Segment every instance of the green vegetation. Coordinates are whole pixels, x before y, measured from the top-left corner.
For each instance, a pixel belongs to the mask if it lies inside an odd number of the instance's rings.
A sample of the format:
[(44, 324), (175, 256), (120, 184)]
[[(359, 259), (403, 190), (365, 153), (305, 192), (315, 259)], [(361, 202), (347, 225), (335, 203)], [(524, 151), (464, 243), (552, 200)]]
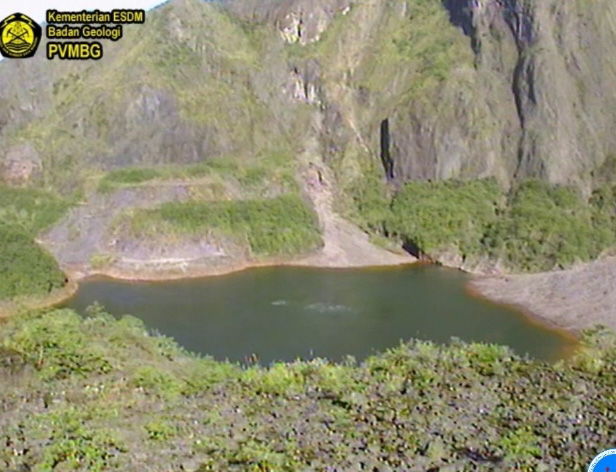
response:
[(47, 229), (61, 217), (71, 205), (69, 201), (46, 191), (28, 188), (16, 188), (0, 185), (0, 200), (2, 204), (0, 210), (0, 301), (30, 295), (43, 295), (63, 286), (65, 279), (54, 258), (33, 241), (37, 234)]
[(377, 236), (381, 236), (385, 231), (385, 222), (389, 215), (389, 207), (390, 199), (387, 189), (383, 180), (381, 170), (373, 166), (365, 169), (360, 178), (354, 180), (344, 189), (344, 193), (350, 201), (347, 210), (348, 216), (362, 228), (367, 231)]
[[(264, 38), (275, 35), (261, 26), (237, 20), (218, 5), (193, 0), (166, 5), (148, 15), (147, 27), (126, 26), (123, 35), (128, 47), (112, 45), (105, 51), (106, 67), (94, 71), (75, 65), (50, 70), (48, 79), (53, 81), (44, 105), (37, 104), (36, 117), (7, 137), (9, 144), (23, 139), (33, 144), (43, 159), (43, 178), (46, 184), (63, 189), (79, 184), (93, 173), (108, 168), (110, 161), (119, 166), (149, 166), (194, 163), (197, 155), (220, 157), (234, 154), (248, 161), (253, 160), (273, 143), (295, 142), (295, 136), (285, 136), (278, 125), (281, 120), (268, 97), (279, 92), (273, 80), (262, 70)], [(177, 25), (169, 18), (181, 18), (183, 34), (179, 34)], [(121, 176), (129, 179), (152, 178), (134, 173)], [(291, 127), (296, 120), (290, 118), (284, 121)]]
[(466, 40), (460, 32), (451, 27), (447, 13), (440, 2), (426, 0), (413, 2), (407, 6), (405, 14), (400, 14), (400, 4), (396, 2), (387, 2), (384, 23), (376, 40), (372, 45), (372, 49), (363, 64), (359, 74), (359, 85), (373, 91), (383, 90), (383, 78), (389, 81), (400, 78), (403, 73), (406, 79), (404, 82), (408, 89), (398, 91), (408, 98), (418, 98), (419, 94), (432, 90), (446, 79), (455, 66), (463, 63), (472, 64), (472, 58)]
[(497, 183), (492, 180), (482, 180), (463, 182), (450, 180), (435, 182), (408, 182), (393, 199), (391, 207), (391, 217), (387, 223), (388, 232), (411, 240), (429, 254), (440, 249), (455, 248), (464, 255), (479, 255), (482, 251), (482, 239), (487, 230), (496, 223), (497, 210), (502, 203), (503, 195)]
[(43, 295), (63, 286), (65, 282), (65, 277), (53, 257), (41, 248), (33, 241), (32, 237), (23, 231), (0, 222), (0, 300), (13, 299), (21, 296), (32, 295)]
[(11, 448), (0, 448), (0, 467), (4, 470), (94, 470), (117, 471), (171, 468), (205, 471), (294, 471), (334, 467), (340, 470), (496, 470), (582, 470), (612, 439), (616, 410), (612, 395), (616, 387), (616, 334), (599, 328), (586, 332), (582, 348), (571, 359), (553, 364), (518, 357), (500, 346), (454, 342), (447, 346), (413, 341), (357, 364), (351, 359), (337, 365), (320, 359), (246, 368), (188, 354), (167, 338), (148, 335), (141, 321), (129, 316), (116, 320), (96, 306), (85, 319), (68, 309), (14, 317), (3, 323), (0, 341), (0, 427)]
[(163, 172), (161, 170), (154, 168), (123, 168), (110, 172), (103, 177), (99, 183), (99, 191), (106, 193), (112, 190), (117, 186), (122, 185), (133, 185), (146, 182), (163, 176)]
[(254, 255), (267, 256), (298, 253), (316, 248), (320, 243), (320, 237), (316, 215), (298, 195), (288, 194), (270, 199), (204, 202), (199, 201), (167, 203), (156, 209), (136, 212), (132, 217), (132, 229), (135, 234), (140, 235), (158, 232), (163, 228), (167, 231), (183, 234), (191, 234), (209, 231), (217, 232), (223, 236), (230, 237), (239, 243), (246, 244)]
[(200, 163), (180, 166), (134, 167), (118, 169), (105, 174), (98, 182), (98, 191), (102, 193), (109, 193), (120, 187), (126, 187), (137, 186), (145, 183), (154, 184), (160, 181), (178, 180), (185, 181), (208, 181), (231, 187), (235, 193), (248, 194), (266, 194), (273, 189), (280, 193), (297, 189), (297, 184), (294, 179), (294, 162), (288, 151), (277, 149), (271, 149), (253, 159), (246, 161), (231, 157), (209, 159)]
[(390, 201), (379, 179), (368, 174), (345, 189), (354, 209), (349, 213), (357, 223), (378, 237), (386, 236), (403, 241), (411, 241), (428, 254), (437, 254), (442, 251), (452, 251), (473, 260), (483, 257), (502, 260), (510, 270), (532, 272), (568, 267), (579, 261), (588, 261), (596, 258), (604, 251), (616, 245), (616, 186), (606, 184), (597, 189), (586, 202), (575, 188), (555, 186), (535, 180), (520, 181), (507, 195), (492, 179), (467, 181), (452, 180), (431, 182), (423, 181), (407, 182)]
[(569, 266), (578, 261), (587, 261), (595, 258), (616, 241), (605, 233), (609, 230), (609, 226), (603, 226), (598, 219), (593, 219), (593, 206), (588, 204), (575, 189), (556, 186), (552, 187), (539, 181), (528, 181), (519, 185), (511, 194), (508, 212), (488, 234), (490, 249), (495, 250), (497, 255), (502, 255), (509, 266), (526, 271), (545, 270)]
[(0, 223), (18, 227), (29, 234), (35, 235), (49, 228), (66, 212), (71, 205), (70, 201), (47, 191), (31, 188), (15, 188), (0, 184)]

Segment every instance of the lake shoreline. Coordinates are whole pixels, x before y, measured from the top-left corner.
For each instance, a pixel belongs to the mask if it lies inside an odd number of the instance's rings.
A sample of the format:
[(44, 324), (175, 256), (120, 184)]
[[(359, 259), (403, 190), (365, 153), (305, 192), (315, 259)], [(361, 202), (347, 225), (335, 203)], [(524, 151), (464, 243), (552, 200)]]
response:
[[(616, 330), (616, 311), (613, 315), (604, 307), (595, 311), (587, 308), (583, 310), (585, 299), (616, 292), (616, 258), (587, 263), (570, 270), (528, 274), (489, 275), (471, 272), (444, 264), (443, 267), (455, 269), (470, 275), (465, 290), (469, 296), (508, 306), (524, 315), (529, 321), (559, 333), (571, 340), (579, 340), (582, 331), (596, 324), (604, 324)], [(340, 261), (323, 261), (316, 254), (295, 258), (275, 258), (264, 260), (237, 260), (216, 264), (207, 263), (168, 267), (152, 264), (139, 267), (110, 267), (95, 269), (73, 266), (63, 268), (70, 282), (64, 287), (44, 297), (36, 297), (8, 303), (0, 307), (0, 319), (25, 309), (36, 310), (50, 308), (61, 304), (72, 297), (78, 289), (80, 281), (95, 277), (105, 277), (130, 282), (157, 282), (183, 280), (221, 276), (256, 268), (271, 267), (307, 267), (328, 269), (375, 268), (418, 266), (425, 264), (414, 259), (406, 260), (401, 258), (394, 263), (390, 261), (380, 264), (345, 263)], [(589, 294), (582, 290), (567, 290), (571, 286), (575, 286), (580, 278), (587, 280)], [(607, 287), (602, 286), (597, 289), (596, 278), (604, 281)], [(609, 269), (610, 277), (601, 277), (602, 271)], [(608, 296), (602, 305), (609, 305), (612, 298)], [(563, 299), (569, 306), (563, 310)], [(559, 281), (563, 277), (570, 282)], [(616, 306), (616, 294), (612, 305)]]
[(125, 281), (140, 282), (173, 281), (222, 276), (255, 268), (276, 267), (305, 267), (325, 269), (380, 268), (409, 266), (425, 264), (411, 257), (401, 257), (393, 262), (389, 261), (381, 264), (352, 262), (353, 263), (329, 261), (324, 262), (320, 259), (313, 258), (313, 254), (298, 258), (272, 258), (260, 260), (238, 260), (222, 263), (194, 263), (188, 261), (184, 264), (163, 265), (154, 263), (145, 263), (140, 266), (126, 267), (112, 266), (96, 269), (92, 269), (81, 266), (69, 266), (62, 268), (71, 280), (78, 282), (84, 279), (101, 276)]
[(6, 318), (13, 316), (21, 312), (31, 310), (33, 311), (49, 309), (57, 306), (65, 302), (74, 296), (77, 292), (79, 288), (79, 280), (68, 277), (68, 283), (61, 288), (54, 290), (46, 295), (30, 296), (0, 303), (0, 320)]
[(569, 326), (562, 326), (556, 319), (540, 315), (532, 311), (529, 306), (522, 302), (517, 303), (506, 301), (504, 297), (502, 298), (495, 296), (486, 296), (481, 289), (476, 286), (476, 281), (488, 278), (498, 278), (494, 276), (476, 276), (468, 281), (465, 287), (465, 291), (468, 296), (491, 303), (510, 308), (524, 317), (527, 322), (557, 333), (564, 338), (574, 343), (578, 343), (580, 341), (583, 328), (576, 329)]
[(130, 268), (110, 267), (93, 269), (86, 266), (73, 265), (61, 267), (68, 279), (68, 283), (63, 287), (54, 291), (47, 295), (27, 297), (14, 301), (8, 301), (0, 303), (0, 319), (6, 318), (27, 310), (42, 310), (54, 308), (72, 298), (79, 289), (79, 282), (88, 279), (99, 277), (104, 277), (129, 282), (153, 282), (176, 281), (223, 276), (256, 268), (277, 267), (306, 267), (326, 269), (379, 268), (410, 266), (424, 264), (411, 257), (399, 259), (399, 262), (378, 264), (344, 263), (329, 261), (324, 262), (318, 253), (297, 258), (273, 258), (265, 260), (248, 260), (228, 262), (223, 264), (189, 264), (185, 267), (162, 267), (150, 263), (148, 267)]
[(470, 294), (514, 307), (530, 318), (564, 332), (579, 336), (583, 330), (601, 324), (616, 331), (616, 258), (610, 257), (591, 262), (579, 264), (571, 269), (531, 274), (518, 274), (491, 276), (478, 276), (469, 281), (467, 289)]

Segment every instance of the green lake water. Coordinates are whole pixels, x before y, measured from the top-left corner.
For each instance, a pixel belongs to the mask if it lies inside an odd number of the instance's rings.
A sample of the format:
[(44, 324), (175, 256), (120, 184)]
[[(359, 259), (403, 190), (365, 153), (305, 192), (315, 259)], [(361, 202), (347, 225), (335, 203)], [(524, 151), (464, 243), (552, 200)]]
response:
[(464, 291), (468, 276), (459, 271), (429, 266), (414, 266), (379, 269), (332, 270), (282, 267), (253, 269), (218, 277), (167, 282), (130, 283), (101, 278), (84, 281), (76, 295), (64, 305), (83, 313), (87, 306), (99, 301), (113, 315), (131, 314), (143, 320), (148, 328), (174, 338), (186, 349), (224, 360), (241, 361), (254, 352), (262, 363), (324, 357), (338, 362), (346, 355), (353, 355), (359, 360), (413, 338), (447, 343), (454, 337), (464, 340), (508, 345), (519, 354), (550, 360), (562, 357), (572, 347), (572, 341), (529, 321), (515, 310), (471, 297)]

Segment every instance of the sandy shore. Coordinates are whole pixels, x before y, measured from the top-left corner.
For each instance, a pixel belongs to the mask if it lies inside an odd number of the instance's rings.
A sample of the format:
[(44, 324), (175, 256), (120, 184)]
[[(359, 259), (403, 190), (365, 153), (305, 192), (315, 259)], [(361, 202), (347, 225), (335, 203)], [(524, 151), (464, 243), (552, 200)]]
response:
[(247, 260), (231, 259), (175, 260), (171, 263), (160, 261), (144, 261), (140, 263), (127, 263), (121, 260), (117, 261), (111, 266), (95, 269), (85, 265), (81, 266), (67, 266), (62, 268), (72, 281), (79, 281), (85, 278), (96, 276), (103, 276), (120, 280), (141, 281), (159, 281), (198, 278), (223, 275), (259, 267), (304, 267), (340, 269), (355, 268), (384, 267), (416, 264), (417, 260), (413, 257), (394, 253), (372, 246), (369, 251), (360, 251), (356, 252), (341, 250), (332, 250), (332, 246), (327, 244), (323, 248), (313, 253), (296, 257)]
[(576, 334), (585, 329), (600, 324), (616, 330), (616, 258), (609, 258), (584, 264), (568, 270), (545, 273), (474, 278), (468, 285), (471, 293), (483, 296), (490, 300), (515, 306), (545, 324)]

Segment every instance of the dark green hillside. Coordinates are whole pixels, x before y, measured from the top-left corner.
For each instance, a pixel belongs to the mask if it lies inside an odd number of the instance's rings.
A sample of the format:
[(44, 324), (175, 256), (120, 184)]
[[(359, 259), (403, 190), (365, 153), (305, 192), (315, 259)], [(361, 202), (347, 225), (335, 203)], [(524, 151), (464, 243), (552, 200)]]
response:
[(34, 241), (37, 234), (47, 229), (61, 217), (69, 207), (70, 202), (52, 193), (41, 190), (14, 188), (0, 185), (0, 301), (21, 296), (44, 295), (64, 285), (65, 277), (52, 256)]
[(71, 311), (53, 311), (43, 316), (25, 315), (4, 323), (0, 345), (0, 427), (11, 448), (0, 448), (0, 466), (5, 470), (36, 470), (117, 471), (159, 469), (162, 464), (179, 471), (252, 471), (345, 470), (456, 470), (472, 471), (507, 470), (583, 470), (598, 452), (614, 442), (616, 341), (613, 333), (597, 330), (586, 335), (585, 347), (572, 360), (554, 365), (516, 357), (500, 346), (455, 343), (444, 348), (421, 342), (401, 346), (356, 365), (351, 360), (342, 366), (318, 360), (246, 368), (196, 357), (181, 350), (170, 339), (148, 336), (140, 321), (128, 316), (118, 321), (94, 308), (92, 317), (84, 320)]
[(0, 222), (0, 300), (14, 299), (19, 296), (29, 295), (44, 295), (65, 285), (65, 277), (52, 256), (34, 242), (30, 235), (18, 229)]

